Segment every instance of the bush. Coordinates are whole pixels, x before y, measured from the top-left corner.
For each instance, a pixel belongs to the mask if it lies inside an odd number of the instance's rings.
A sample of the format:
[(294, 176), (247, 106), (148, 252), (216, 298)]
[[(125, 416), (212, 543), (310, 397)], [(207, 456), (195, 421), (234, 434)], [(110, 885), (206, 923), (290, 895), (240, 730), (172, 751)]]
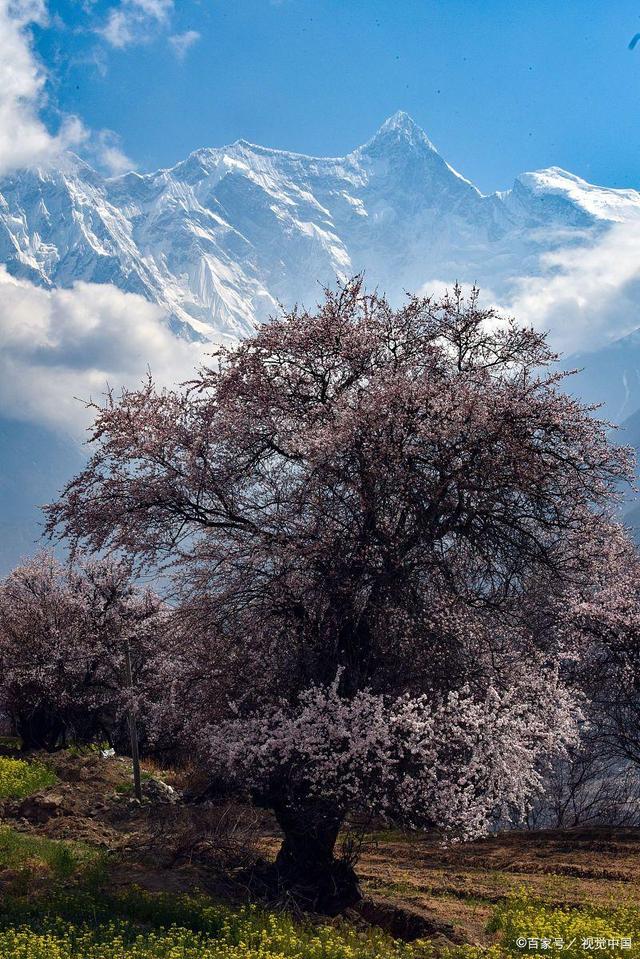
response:
[(21, 799), (53, 784), (56, 780), (55, 774), (44, 765), (37, 763), (28, 763), (22, 760), (13, 759), (0, 756), (0, 799)]

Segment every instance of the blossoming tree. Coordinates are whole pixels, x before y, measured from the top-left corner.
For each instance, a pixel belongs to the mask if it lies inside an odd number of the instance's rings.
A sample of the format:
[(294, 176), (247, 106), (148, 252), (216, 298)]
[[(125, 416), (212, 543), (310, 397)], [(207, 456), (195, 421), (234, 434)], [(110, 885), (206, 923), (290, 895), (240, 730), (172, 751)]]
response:
[(549, 628), (562, 588), (590, 576), (580, 535), (593, 516), (604, 519), (616, 485), (631, 469), (628, 453), (609, 444), (604, 424), (561, 389), (559, 374), (545, 370), (554, 359), (541, 334), (481, 309), (475, 291), (466, 300), (458, 289), (444, 299), (412, 298), (399, 310), (377, 295), (368, 295), (359, 277), (327, 295), (315, 313), (295, 310), (269, 323), (235, 349), (222, 351), (179, 390), (158, 390), (152, 380), (95, 408), (94, 456), (48, 511), (49, 530), (93, 549), (115, 548), (151, 567), (166, 560), (184, 597), (183, 663), (173, 693), (187, 733), (213, 775), (224, 775), (273, 809), (285, 836), (276, 864), (279, 880), (317, 908), (334, 909), (358, 896), (355, 874), (333, 851), (346, 816), (363, 811), (468, 837), (484, 830), (494, 817), (521, 810), (538, 782), (542, 761), (575, 737), (576, 701), (563, 679), (564, 631)]
[(617, 764), (627, 762), (640, 768), (640, 556), (621, 527), (612, 527), (605, 538), (599, 539), (592, 531), (592, 540), (597, 550), (591, 589), (586, 591), (575, 585), (562, 613), (563, 628), (575, 637), (580, 637), (582, 650), (573, 667), (576, 679), (585, 690), (588, 700), (588, 715), (591, 721), (589, 735), (592, 751)]
[(138, 692), (148, 691), (154, 677), (151, 665), (164, 635), (161, 601), (148, 590), (134, 589), (126, 564), (105, 560), (79, 563), (72, 567), (63, 565), (53, 556), (43, 551), (0, 580), (0, 707), (12, 720), (26, 747), (53, 749), (73, 739), (85, 743), (102, 737), (113, 741), (122, 735), (123, 718), (136, 706), (127, 682), (126, 657), (128, 647)]

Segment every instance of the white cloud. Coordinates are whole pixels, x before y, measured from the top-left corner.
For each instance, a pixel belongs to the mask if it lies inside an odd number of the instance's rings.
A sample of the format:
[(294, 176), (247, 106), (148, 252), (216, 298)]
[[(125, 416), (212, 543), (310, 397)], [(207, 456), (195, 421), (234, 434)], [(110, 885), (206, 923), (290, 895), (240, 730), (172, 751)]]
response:
[(99, 132), (94, 139), (92, 151), (99, 166), (109, 174), (114, 176), (128, 172), (136, 168), (136, 164), (126, 155), (121, 146), (119, 136), (112, 131), (106, 129)]
[(0, 175), (22, 167), (33, 165), (48, 165), (57, 161), (65, 150), (83, 142), (88, 134), (77, 117), (65, 117), (57, 133), (51, 134), (38, 114), (46, 98), (46, 76), (33, 51), (31, 26), (46, 23), (46, 8), (43, 0), (0, 0)]
[[(33, 48), (32, 28), (36, 25), (45, 26), (50, 25), (44, 0), (0, 0), (0, 176), (19, 169), (37, 166), (45, 167), (63, 165), (65, 151), (78, 148), (108, 174), (115, 175), (134, 169), (135, 165), (123, 150), (118, 135), (109, 129), (94, 132), (87, 129), (79, 118), (72, 116), (63, 117), (56, 133), (50, 131), (42, 119), (40, 111), (47, 102), (46, 88), (48, 76), (44, 66), (38, 61)], [(168, 0), (135, 0), (135, 5), (146, 16), (161, 16), (163, 8), (171, 9)]]
[[(548, 333), (551, 347), (564, 354), (596, 350), (640, 328), (640, 222), (615, 223), (590, 242), (582, 240), (541, 255), (534, 273), (499, 281), (494, 289), (484, 285), (480, 291), (481, 306), (495, 306), (502, 315), (514, 316), (519, 323), (531, 325)], [(422, 284), (418, 293), (439, 296), (452, 289), (456, 280), (436, 278)], [(467, 277), (460, 277), (461, 284), (467, 290), (470, 285)]]
[(621, 223), (613, 226), (593, 244), (568, 246), (541, 257), (542, 275), (521, 277), (514, 284), (506, 308), (521, 321), (549, 331), (551, 343), (562, 352), (596, 349), (615, 339), (623, 336), (640, 327), (640, 223)]
[(150, 38), (150, 32), (155, 28), (167, 26), (174, 6), (173, 0), (122, 0), (119, 4), (111, 9), (106, 22), (98, 31), (109, 44), (115, 48), (122, 49), (135, 44), (145, 42)]
[(166, 327), (162, 309), (137, 295), (123, 292), (112, 286), (79, 282), (70, 289), (46, 290), (10, 276), (4, 267), (0, 267), (0, 414), (10, 418), (30, 420), (71, 430), (78, 435), (91, 418), (78, 399), (100, 398), (108, 383), (115, 388), (139, 384), (149, 366), (158, 382), (167, 385), (186, 380), (211, 346), (179, 339)]
[(174, 52), (178, 59), (183, 60), (189, 50), (201, 37), (200, 33), (194, 30), (188, 30), (183, 33), (173, 35), (168, 38)]

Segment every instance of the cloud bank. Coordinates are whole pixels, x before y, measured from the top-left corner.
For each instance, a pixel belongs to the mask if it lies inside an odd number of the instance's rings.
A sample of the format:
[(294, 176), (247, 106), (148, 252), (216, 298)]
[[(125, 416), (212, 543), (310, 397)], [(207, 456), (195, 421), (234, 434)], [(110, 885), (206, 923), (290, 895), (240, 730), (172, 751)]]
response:
[[(480, 289), (482, 306), (494, 306), (502, 315), (513, 316), (518, 322), (546, 332), (554, 349), (564, 354), (596, 351), (640, 328), (640, 222), (628, 222), (611, 225), (594, 242), (565, 245), (541, 256), (535, 274), (513, 277), (494, 288), (484, 285)], [(434, 278), (422, 284), (418, 293), (442, 296), (458, 280), (463, 287), (470, 285), (470, 278), (462, 276), (454, 278)]]
[(69, 289), (46, 290), (10, 276), (4, 267), (0, 267), (0, 416), (33, 421), (80, 434), (92, 418), (79, 400), (99, 399), (108, 384), (117, 389), (123, 385), (133, 386), (140, 382), (150, 367), (158, 383), (169, 386), (188, 378), (195, 367), (212, 348), (178, 339), (167, 327), (163, 311), (137, 294), (125, 293), (112, 286), (79, 282)]
[(640, 223), (621, 223), (612, 226), (596, 243), (562, 248), (541, 258), (541, 275), (517, 278), (503, 307), (520, 321), (549, 332), (551, 342), (560, 352), (569, 352), (595, 350), (627, 334), (640, 327)]
[[(88, 424), (88, 415), (78, 398), (100, 397), (108, 383), (116, 388), (138, 384), (149, 367), (159, 382), (168, 386), (186, 379), (212, 346), (180, 340), (169, 330), (163, 310), (136, 294), (126, 293), (113, 286), (79, 282), (69, 289), (46, 290), (24, 280), (16, 280), (0, 265), (0, 415), (43, 423), (78, 433)], [(544, 257), (542, 275), (516, 278), (508, 297), (485, 289), (482, 301), (496, 305), (502, 313), (549, 332), (552, 345), (564, 353), (594, 350), (640, 326), (640, 224), (621, 224), (613, 227), (592, 246), (566, 247)], [(425, 292), (440, 293), (453, 284), (435, 280), (425, 285)]]

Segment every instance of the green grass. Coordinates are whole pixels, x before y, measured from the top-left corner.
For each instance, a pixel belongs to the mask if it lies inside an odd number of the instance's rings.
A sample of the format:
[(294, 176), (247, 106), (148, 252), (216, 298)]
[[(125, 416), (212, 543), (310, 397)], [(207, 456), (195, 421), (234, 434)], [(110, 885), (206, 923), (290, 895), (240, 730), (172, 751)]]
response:
[(43, 764), (37, 763), (30, 763), (23, 760), (0, 756), (0, 799), (20, 799), (54, 784), (56, 780), (55, 774)]
[(29, 873), (45, 865), (54, 877), (61, 880), (67, 879), (86, 868), (97, 864), (101, 854), (90, 846), (80, 843), (54, 840), (41, 836), (22, 833), (5, 826), (0, 826), (0, 869), (22, 870), (24, 880), (28, 879)]

